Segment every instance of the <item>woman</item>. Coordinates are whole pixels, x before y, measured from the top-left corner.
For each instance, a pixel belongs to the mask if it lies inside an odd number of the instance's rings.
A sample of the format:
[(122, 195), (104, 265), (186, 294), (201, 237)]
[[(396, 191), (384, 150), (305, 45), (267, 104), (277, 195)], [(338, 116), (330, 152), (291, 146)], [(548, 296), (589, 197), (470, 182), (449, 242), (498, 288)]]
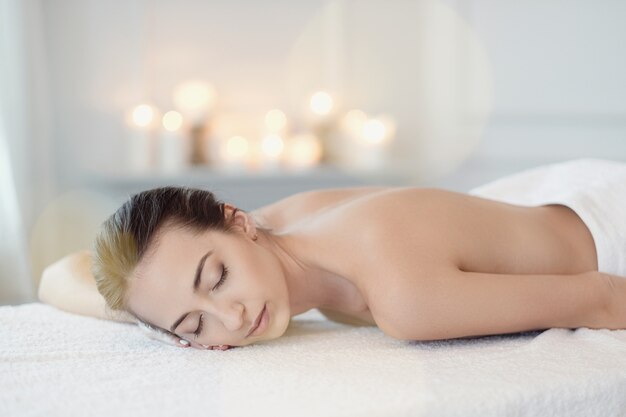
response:
[[(615, 211), (605, 211), (605, 218), (594, 218), (594, 211), (619, 197), (626, 202), (626, 163), (587, 159), (540, 167), (502, 180), (518, 184), (519, 205), (487, 197), (489, 187), (464, 194), (440, 189), (408, 187), (363, 187), (302, 192), (248, 213), (218, 199), (209, 191), (174, 187), (157, 188), (134, 195), (106, 221), (96, 239), (93, 252), (79, 252), (47, 268), (40, 287), (40, 299), (70, 311), (128, 321), (136, 321), (175, 339), (180, 346), (204, 349), (225, 349), (277, 338), (286, 331), (291, 317), (316, 307), (334, 321), (377, 326), (390, 337), (411, 340), (433, 340), (518, 332), (556, 327), (626, 329), (626, 297), (625, 262), (614, 263), (610, 250), (626, 253), (624, 229), (615, 236), (622, 238), (618, 246), (607, 244), (612, 234), (601, 235), (615, 223)], [(61, 289), (83, 292), (78, 301), (57, 295)], [(106, 306), (125, 315), (114, 317), (101, 313)], [(606, 187), (614, 194), (593, 200)]]

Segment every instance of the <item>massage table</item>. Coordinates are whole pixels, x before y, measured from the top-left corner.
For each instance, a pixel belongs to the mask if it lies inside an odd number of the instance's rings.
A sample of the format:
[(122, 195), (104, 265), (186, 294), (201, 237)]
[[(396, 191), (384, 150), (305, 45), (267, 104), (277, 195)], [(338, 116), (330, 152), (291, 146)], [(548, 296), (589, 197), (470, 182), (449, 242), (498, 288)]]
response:
[(284, 337), (224, 351), (177, 347), (149, 337), (139, 326), (68, 313), (42, 302), (0, 307), (0, 416), (84, 416), (101, 417), (122, 416), (148, 417), (197, 415), (216, 416), (337, 416), (461, 416), (465, 417), (514, 416), (596, 416), (609, 417), (626, 416), (626, 330), (552, 328), (547, 330), (438, 341), (409, 341), (393, 339), (376, 327), (357, 327), (330, 321), (315, 309), (293, 317)]

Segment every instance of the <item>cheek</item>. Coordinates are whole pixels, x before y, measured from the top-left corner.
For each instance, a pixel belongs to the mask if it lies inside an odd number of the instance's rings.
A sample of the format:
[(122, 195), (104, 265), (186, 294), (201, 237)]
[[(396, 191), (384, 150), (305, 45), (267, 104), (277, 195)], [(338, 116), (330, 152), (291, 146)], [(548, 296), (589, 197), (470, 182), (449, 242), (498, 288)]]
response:
[(262, 248), (247, 253), (246, 259), (240, 259), (241, 264), (241, 275), (245, 281), (246, 291), (251, 291), (257, 295), (263, 294), (267, 297), (271, 297), (282, 296), (276, 292), (286, 293), (286, 284), (283, 275), (282, 269), (276, 257)]
[(282, 269), (276, 264), (272, 262), (266, 262), (263, 269), (258, 272), (257, 274), (260, 284), (267, 288), (275, 289), (281, 287), (284, 281)]
[(275, 262), (275, 258), (269, 254), (264, 250), (259, 250), (248, 258), (246, 269), (250, 272), (250, 276), (253, 277), (254, 281), (261, 284), (270, 282), (275, 280), (275, 276), (280, 272), (279, 264)]

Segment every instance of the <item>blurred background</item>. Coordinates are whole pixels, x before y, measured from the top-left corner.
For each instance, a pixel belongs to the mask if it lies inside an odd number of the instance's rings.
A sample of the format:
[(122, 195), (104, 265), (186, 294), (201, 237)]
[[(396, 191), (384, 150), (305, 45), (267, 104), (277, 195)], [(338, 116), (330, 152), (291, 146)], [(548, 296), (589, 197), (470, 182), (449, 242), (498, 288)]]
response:
[(70, 253), (89, 247), (98, 227), (131, 193), (165, 184), (205, 187), (247, 211), (302, 190), (368, 185), (433, 186), (462, 192), (502, 176), (539, 165), (583, 156), (626, 161), (626, 24), (626, 1), (536, 0), (522, 2), (483, 0), (178, 0), (0, 0), (0, 304), (35, 302), (38, 280), (45, 266)]

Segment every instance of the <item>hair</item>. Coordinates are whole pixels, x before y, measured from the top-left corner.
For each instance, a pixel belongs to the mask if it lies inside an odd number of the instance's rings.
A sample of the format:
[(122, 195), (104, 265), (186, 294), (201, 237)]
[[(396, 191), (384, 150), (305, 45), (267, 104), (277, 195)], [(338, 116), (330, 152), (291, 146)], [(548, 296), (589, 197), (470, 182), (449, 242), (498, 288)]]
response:
[[(93, 245), (93, 257), (92, 272), (99, 292), (105, 300), (107, 310), (126, 312), (150, 329), (174, 335), (169, 331), (153, 324), (133, 312), (129, 307), (127, 296), (130, 278), (141, 260), (148, 256), (157, 245), (159, 234), (167, 228), (178, 227), (197, 233), (212, 230), (228, 233), (234, 232), (232, 220), (237, 210), (244, 211), (237, 208), (227, 220), (224, 215), (224, 202), (220, 200), (210, 191), (196, 188), (167, 186), (143, 191), (133, 195), (102, 224)], [(256, 226), (259, 230), (268, 231), (270, 230)]]

